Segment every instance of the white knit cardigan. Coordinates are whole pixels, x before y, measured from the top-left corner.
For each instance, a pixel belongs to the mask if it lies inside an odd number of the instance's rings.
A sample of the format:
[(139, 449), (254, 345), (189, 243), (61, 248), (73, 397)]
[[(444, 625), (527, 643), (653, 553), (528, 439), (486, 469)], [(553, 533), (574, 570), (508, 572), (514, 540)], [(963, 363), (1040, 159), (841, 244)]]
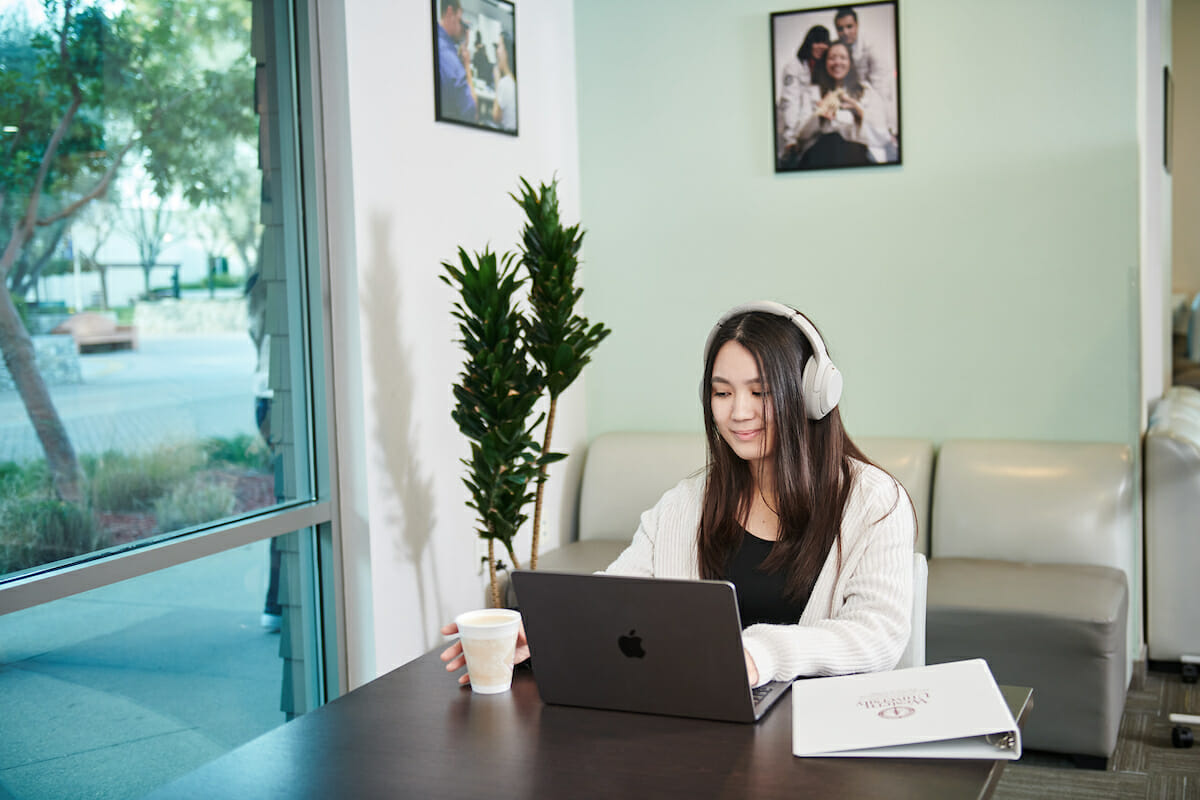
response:
[[(854, 461), (853, 485), (847, 500), (842, 527), (842, 562), (839, 570), (837, 545), (833, 546), (813, 588), (812, 594), (797, 624), (757, 624), (743, 630), (743, 645), (753, 658), (762, 684), (769, 680), (790, 680), (798, 676), (824, 676), (888, 670), (896, 666), (910, 636), (915, 529), (911, 500), (890, 475), (875, 467)], [(663, 495), (655, 506), (642, 514), (640, 524), (629, 547), (603, 572), (609, 574), (686, 579), (699, 579), (697, 536), (706, 474), (689, 477)]]

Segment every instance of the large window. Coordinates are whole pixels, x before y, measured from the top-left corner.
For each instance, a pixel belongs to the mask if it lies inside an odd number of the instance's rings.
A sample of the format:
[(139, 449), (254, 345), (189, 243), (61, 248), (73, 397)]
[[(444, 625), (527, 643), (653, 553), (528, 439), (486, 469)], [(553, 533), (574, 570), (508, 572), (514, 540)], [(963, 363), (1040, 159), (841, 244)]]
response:
[[(273, 712), (231, 724), (231, 733), (208, 738), (179, 763), (204, 760), (337, 694), (338, 665), (333, 606), (333, 460), (329, 426), (320, 205), (313, 165), (314, 125), (306, 10), (283, 0), (25, 0), (0, 6), (0, 404), (0, 701), (23, 703), (33, 716), (0, 715), (0, 795), (45, 797), (72, 785), (53, 780), (67, 756), (53, 745), (55, 687), (82, 688), (84, 714), (120, 719), (125, 702), (147, 711), (147, 738), (161, 734), (155, 719), (203, 719), (215, 704), (245, 705), (245, 692), (266, 692)], [(155, 704), (116, 678), (154, 672), (161, 665), (154, 692), (173, 701)], [(57, 670), (77, 659), (102, 661), (104, 669)], [(81, 755), (78, 787), (88, 786), (88, 758)], [(209, 681), (215, 670), (233, 681)]]

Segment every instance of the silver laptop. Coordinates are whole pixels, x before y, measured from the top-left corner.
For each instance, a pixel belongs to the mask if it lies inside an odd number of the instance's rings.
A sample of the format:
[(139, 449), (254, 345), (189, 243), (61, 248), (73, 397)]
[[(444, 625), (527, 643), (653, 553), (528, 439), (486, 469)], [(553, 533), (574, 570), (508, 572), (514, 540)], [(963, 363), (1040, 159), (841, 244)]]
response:
[(753, 723), (789, 689), (790, 682), (771, 682), (752, 691), (748, 685), (735, 589), (729, 582), (657, 579), (517, 570), (511, 575), (532, 655), (531, 664), (540, 696), (544, 703)]

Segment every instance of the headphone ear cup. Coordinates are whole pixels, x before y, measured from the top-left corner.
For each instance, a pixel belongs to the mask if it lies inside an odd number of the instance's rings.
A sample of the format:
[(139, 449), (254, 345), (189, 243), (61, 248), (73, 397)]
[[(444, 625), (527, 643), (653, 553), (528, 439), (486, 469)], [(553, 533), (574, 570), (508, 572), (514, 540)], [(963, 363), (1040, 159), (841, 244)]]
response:
[(843, 379), (841, 373), (831, 361), (827, 361), (826, 366), (825, 387), (823, 393), (826, 405), (822, 416), (828, 413), (839, 404), (843, 386)]
[(816, 420), (824, 418), (839, 402), (843, 383), (841, 374), (831, 360), (809, 357), (802, 374), (802, 389), (806, 413), (809, 419)]

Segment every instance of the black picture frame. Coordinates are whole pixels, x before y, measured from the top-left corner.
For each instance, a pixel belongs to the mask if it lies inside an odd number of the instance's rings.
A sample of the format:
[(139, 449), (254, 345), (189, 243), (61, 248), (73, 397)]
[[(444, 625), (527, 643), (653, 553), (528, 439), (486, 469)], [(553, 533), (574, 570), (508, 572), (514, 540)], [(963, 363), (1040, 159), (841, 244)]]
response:
[[(435, 120), (515, 136), (519, 136), (515, 4), (506, 0), (431, 0)], [(461, 57), (464, 46), (469, 56)]]
[[(775, 173), (859, 167), (884, 167), (902, 164), (901, 134), (899, 0), (878, 1), (775, 12), (770, 14), (770, 27)], [(829, 58), (836, 44), (838, 53)], [(824, 68), (828, 60), (832, 74)], [(852, 74), (846, 65), (853, 64)]]

